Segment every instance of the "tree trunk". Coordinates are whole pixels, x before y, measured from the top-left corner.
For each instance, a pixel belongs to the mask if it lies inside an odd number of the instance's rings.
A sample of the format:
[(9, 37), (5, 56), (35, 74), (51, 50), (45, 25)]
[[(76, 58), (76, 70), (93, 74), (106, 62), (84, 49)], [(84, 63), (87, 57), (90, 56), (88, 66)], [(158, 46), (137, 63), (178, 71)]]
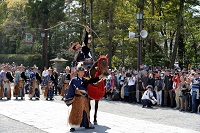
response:
[(108, 26), (109, 24), (109, 29), (108, 42), (109, 40), (108, 45), (109, 52), (108, 55), (108, 64), (110, 68), (112, 67), (111, 64), (111, 62), (113, 54), (112, 40), (113, 36), (113, 25), (112, 27), (113, 21), (113, 2), (110, 2), (109, 5), (109, 21)]
[[(90, 28), (93, 29), (93, 4), (94, 0), (90, 0)], [(91, 47), (91, 51), (92, 57), (95, 61), (96, 60), (95, 57), (94, 43), (94, 41), (93, 41), (90, 47)], [(94, 34), (92, 31), (91, 35), (94, 36)]]
[(179, 43), (181, 33), (181, 29), (183, 24), (182, 25), (183, 19), (182, 15), (184, 8), (183, 10), (184, 6), (184, 0), (180, 0), (180, 8), (178, 14), (178, 19), (177, 30), (176, 35), (175, 42), (172, 55), (171, 59), (170, 68), (174, 68), (175, 58), (176, 60), (177, 51)]
[[(154, 63), (154, 58), (153, 60), (154, 53), (154, 49), (155, 39), (151, 38), (151, 49), (150, 49), (152, 64), (151, 65), (155, 64)], [(154, 15), (154, 9), (155, 5), (154, 0), (151, 0), (152, 7), (151, 12), (152, 18)], [(154, 31), (154, 25), (152, 25), (151, 28), (150, 33), (153, 33)]]

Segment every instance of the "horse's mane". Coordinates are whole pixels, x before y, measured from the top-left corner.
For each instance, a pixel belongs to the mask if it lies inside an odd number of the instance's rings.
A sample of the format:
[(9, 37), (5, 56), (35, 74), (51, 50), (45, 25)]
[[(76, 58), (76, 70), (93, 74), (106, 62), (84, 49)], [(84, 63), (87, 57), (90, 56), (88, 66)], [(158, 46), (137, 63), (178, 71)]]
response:
[(100, 64), (100, 62), (103, 60), (109, 61), (108, 60), (107, 56), (102, 56), (98, 58), (97, 63), (97, 68), (98, 66), (96, 73), (95, 72), (95, 77), (99, 77), (97, 76), (101, 75)]
[(108, 60), (107, 56), (100, 56), (102, 57), (98, 58), (98, 65), (97, 63), (99, 69), (100, 63), (101, 60), (105, 60), (108, 61)]

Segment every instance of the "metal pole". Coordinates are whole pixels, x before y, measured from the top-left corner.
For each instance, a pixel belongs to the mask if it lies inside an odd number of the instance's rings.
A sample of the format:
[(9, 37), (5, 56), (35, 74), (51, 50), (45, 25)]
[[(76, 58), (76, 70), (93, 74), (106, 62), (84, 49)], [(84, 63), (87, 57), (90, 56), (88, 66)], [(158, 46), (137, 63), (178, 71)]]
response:
[(42, 39), (42, 66), (41, 70), (43, 70), (45, 65), (45, 40), (43, 36)]
[(137, 66), (137, 71), (140, 71), (141, 59), (141, 51), (142, 47), (141, 42), (141, 38), (140, 34), (141, 30), (141, 21), (139, 18), (138, 23), (138, 53)]

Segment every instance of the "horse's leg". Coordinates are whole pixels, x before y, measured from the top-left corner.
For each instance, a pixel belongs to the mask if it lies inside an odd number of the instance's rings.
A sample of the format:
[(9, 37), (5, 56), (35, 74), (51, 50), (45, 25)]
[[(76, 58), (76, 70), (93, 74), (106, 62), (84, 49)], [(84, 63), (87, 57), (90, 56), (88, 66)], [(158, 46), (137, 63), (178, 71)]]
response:
[(99, 100), (95, 100), (95, 106), (94, 119), (94, 125), (97, 125), (97, 113)]

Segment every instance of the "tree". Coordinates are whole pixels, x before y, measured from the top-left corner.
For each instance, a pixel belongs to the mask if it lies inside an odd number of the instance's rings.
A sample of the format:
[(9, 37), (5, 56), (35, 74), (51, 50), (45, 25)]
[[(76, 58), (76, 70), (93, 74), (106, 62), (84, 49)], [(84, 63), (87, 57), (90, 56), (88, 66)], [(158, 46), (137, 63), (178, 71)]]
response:
[(48, 68), (48, 59), (47, 54), (48, 50), (47, 47), (47, 43), (49, 35), (49, 31), (48, 30), (44, 30), (50, 27), (55, 25), (64, 20), (65, 16), (64, 12), (65, 6), (65, 0), (50, 0), (52, 1), (46, 0), (40, 0), (42, 1), (34, 0), (28, 0), (28, 2), (26, 5), (26, 11), (28, 23), (31, 27), (36, 28), (42, 28), (44, 33), (45, 33), (45, 35), (43, 39), (43, 59), (44, 63), (43, 66), (47, 66)]

